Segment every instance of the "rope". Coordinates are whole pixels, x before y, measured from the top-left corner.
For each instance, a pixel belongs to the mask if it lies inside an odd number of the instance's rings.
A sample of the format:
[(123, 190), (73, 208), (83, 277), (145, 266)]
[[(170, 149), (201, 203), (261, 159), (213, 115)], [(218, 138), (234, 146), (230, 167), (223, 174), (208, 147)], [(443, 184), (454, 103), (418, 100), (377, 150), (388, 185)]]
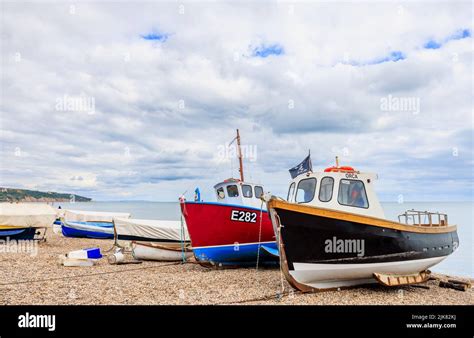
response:
[(215, 305), (238, 304), (261, 301), (272, 300), (276, 299), (281, 300), (283, 297), (298, 294), (296, 293), (303, 294), (303, 292), (299, 291), (287, 291), (289, 292), (285, 292), (259, 297), (248, 299), (230, 302), (227, 302), (215, 303)]
[(111, 248), (103, 251), (106, 252), (111, 252), (114, 248), (119, 247), (117, 248), (122, 248), (118, 243), (118, 235), (115, 224), (115, 221), (112, 221), (114, 232), (114, 242)]
[(261, 238), (262, 226), (262, 222), (263, 216), (262, 218), (263, 208), (263, 201), (262, 199), (260, 210), (260, 219), (259, 232), (258, 241), (257, 254), (256, 269), (258, 272), (259, 264), (259, 260), (261, 244)]
[(182, 259), (182, 263), (185, 263), (186, 261), (185, 252), (185, 248), (184, 244), (185, 238), (184, 228), (183, 215), (181, 211), (181, 232), (180, 237), (181, 235), (181, 247)]
[[(92, 276), (103, 275), (133, 271), (145, 270), (165, 267), (170, 266), (180, 265), (183, 263), (179, 262), (180, 263), (172, 263), (155, 266), (127, 269), (116, 271), (111, 271), (96, 273), (88, 274), (84, 274), (69, 276), (48, 278), (35, 280), (21, 281), (14, 282), (10, 283), (1, 283), (0, 286), (16, 285), (23, 284), (42, 282), (52, 281), (57, 280), (63, 280), (86, 277)], [(296, 294), (305, 294), (299, 290), (295, 291), (292, 290), (287, 292), (283, 291), (279, 293), (248, 299), (227, 302), (213, 303), (215, 305), (238, 304), (242, 304), (252, 302), (272, 300), (281, 300), (283, 297)], [(201, 264), (198, 262), (185, 262), (185, 264)]]
[(278, 241), (279, 259), (279, 264), (280, 276), (281, 292), (283, 293), (285, 292), (284, 281), (284, 276), (282, 268), (281, 242), (281, 224), (280, 224), (278, 215), (275, 216), (278, 217)]
[(127, 269), (116, 271), (112, 271), (102, 272), (87, 274), (74, 275), (70, 276), (56, 277), (42, 279), (34, 280), (20, 281), (9, 283), (0, 283), (0, 286), (14, 285), (32, 283), (43, 282), (57, 280), (61, 280), (78, 278), (92, 276), (111, 274), (132, 271), (152, 269), (170, 266), (182, 264), (180, 263), (175, 263), (165, 264), (157, 266), (145, 267), (131, 269)]

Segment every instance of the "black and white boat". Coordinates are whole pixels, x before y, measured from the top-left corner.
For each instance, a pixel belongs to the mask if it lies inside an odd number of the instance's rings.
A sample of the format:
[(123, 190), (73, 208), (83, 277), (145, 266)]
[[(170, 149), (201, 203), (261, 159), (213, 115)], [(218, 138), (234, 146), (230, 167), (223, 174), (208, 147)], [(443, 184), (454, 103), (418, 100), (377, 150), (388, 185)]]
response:
[(359, 172), (351, 167), (340, 167), (336, 157), (336, 166), (328, 168), (321, 172), (307, 171), (295, 177), (290, 184), (287, 200), (283, 200), (273, 196), (266, 196), (267, 206), (277, 238), (283, 272), (291, 285), (299, 290), (307, 292), (320, 290), (341, 288), (377, 282), (390, 286), (425, 282), (429, 277), (429, 268), (439, 263), (456, 250), (459, 244), (456, 225), (448, 225), (447, 214), (410, 210), (399, 216), (398, 222), (386, 219), (373, 187), (377, 175)]

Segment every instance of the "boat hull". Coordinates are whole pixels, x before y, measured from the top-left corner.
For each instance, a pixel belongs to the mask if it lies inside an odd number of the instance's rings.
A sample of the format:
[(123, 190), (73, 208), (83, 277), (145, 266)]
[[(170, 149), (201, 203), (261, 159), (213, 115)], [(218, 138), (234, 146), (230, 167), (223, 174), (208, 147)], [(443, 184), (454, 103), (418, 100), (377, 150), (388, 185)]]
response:
[(242, 266), (255, 265), (258, 259), (260, 265), (278, 264), (278, 258), (262, 249), (263, 244), (276, 249), (275, 237), (273, 229), (268, 213), (264, 210), (238, 205), (198, 202), (183, 202), (180, 207), (185, 218), (195, 257), (199, 262), (220, 265), (235, 265)]
[(372, 274), (376, 273), (400, 275), (414, 275), (426, 270), (444, 260), (447, 256), (416, 260), (402, 261), (396, 261), (381, 263), (353, 264), (323, 264), (301, 263), (293, 263), (294, 269), (288, 272), (298, 282), (319, 290), (339, 288), (376, 283), (378, 283)]
[(170, 261), (178, 261), (187, 260), (193, 256), (193, 252), (186, 247), (184, 253), (180, 247), (180, 243), (171, 244), (168, 242), (154, 242), (149, 244), (145, 243), (136, 243), (135, 241), (132, 245), (132, 250), (134, 258), (138, 260)]
[(265, 248), (268, 247), (274, 250), (277, 250), (276, 242), (272, 241), (271, 242), (251, 243), (237, 244), (205, 247), (193, 248), (194, 253), (197, 260), (203, 262), (213, 262), (217, 264), (224, 265), (253, 266), (255, 265), (258, 259), (259, 263), (266, 264), (277, 264), (278, 257), (269, 253)]
[(34, 240), (37, 229), (29, 227), (30, 228), (21, 228), (1, 229), (0, 232), (0, 240)]
[(444, 229), (416, 229), (405, 226), (390, 226), (381, 221), (378, 225), (376, 219), (365, 218), (372, 224), (363, 222), (364, 218), (348, 217), (348, 213), (325, 212), (312, 207), (288, 207), (292, 203), (280, 202), (270, 208), (273, 222), (280, 234), (280, 243), (283, 248), (289, 279), (293, 279), (295, 286), (301, 285), (317, 289), (336, 288), (377, 282), (373, 277), (374, 273), (405, 275), (417, 274), (442, 261), (457, 248), (459, 241), (455, 227), (450, 227), (452, 231)]
[(62, 232), (65, 237), (93, 238), (94, 239), (113, 239), (114, 237), (113, 223), (109, 222), (70, 222), (64, 221), (62, 227)]

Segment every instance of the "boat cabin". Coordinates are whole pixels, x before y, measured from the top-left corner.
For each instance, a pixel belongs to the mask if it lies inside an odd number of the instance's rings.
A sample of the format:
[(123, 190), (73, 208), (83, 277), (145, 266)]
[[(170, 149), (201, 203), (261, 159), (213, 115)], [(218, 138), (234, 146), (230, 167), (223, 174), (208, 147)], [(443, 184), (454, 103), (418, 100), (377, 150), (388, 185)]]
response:
[[(264, 192), (262, 184), (255, 184), (241, 181), (241, 180), (230, 178), (214, 186), (216, 197), (218, 203), (247, 206), (248, 207), (261, 208), (262, 204), (260, 197)], [(264, 203), (263, 207), (265, 210), (266, 206)]]
[(377, 175), (372, 173), (362, 173), (350, 167), (342, 167), (336, 166), (325, 169), (324, 172), (314, 173), (310, 172), (297, 176), (291, 181), (287, 197), (288, 202), (303, 204), (307, 204), (312, 206), (358, 214), (380, 218), (385, 218), (383, 210), (374, 190), (374, 182), (377, 178)]

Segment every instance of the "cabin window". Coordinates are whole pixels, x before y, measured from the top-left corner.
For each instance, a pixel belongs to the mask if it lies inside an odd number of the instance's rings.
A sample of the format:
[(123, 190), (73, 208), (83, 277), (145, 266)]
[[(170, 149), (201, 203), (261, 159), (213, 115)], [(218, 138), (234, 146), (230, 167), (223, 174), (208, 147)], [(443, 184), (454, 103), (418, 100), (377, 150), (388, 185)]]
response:
[(254, 191), (255, 189), (255, 196), (256, 198), (260, 198), (263, 194), (264, 193), (263, 188), (264, 187), (259, 186), (255, 186)]
[(252, 198), (253, 196), (252, 191), (252, 187), (249, 185), (242, 185), (242, 193), (244, 197), (248, 198)]
[(296, 202), (299, 203), (307, 203), (312, 201), (314, 197), (316, 186), (316, 179), (314, 178), (309, 178), (307, 179), (303, 179), (299, 181), (298, 186), (296, 193)]
[(343, 205), (356, 207), (363, 208), (369, 208), (368, 201), (364, 185), (362, 181), (356, 180), (341, 179), (339, 187), (338, 200), (339, 204)]
[(227, 193), (228, 197), (238, 197), (239, 195), (238, 189), (237, 185), (231, 185), (227, 186)]
[(290, 201), (290, 198), (292, 198), (294, 191), (295, 187), (295, 183), (294, 182), (292, 183), (291, 184), (289, 188), (287, 199), (287, 201)]
[(327, 202), (331, 200), (333, 192), (334, 180), (332, 177), (323, 177), (320, 184), (319, 199), (322, 202)]
[(224, 191), (223, 187), (221, 187), (216, 190), (218, 199), (224, 199), (225, 197)]

